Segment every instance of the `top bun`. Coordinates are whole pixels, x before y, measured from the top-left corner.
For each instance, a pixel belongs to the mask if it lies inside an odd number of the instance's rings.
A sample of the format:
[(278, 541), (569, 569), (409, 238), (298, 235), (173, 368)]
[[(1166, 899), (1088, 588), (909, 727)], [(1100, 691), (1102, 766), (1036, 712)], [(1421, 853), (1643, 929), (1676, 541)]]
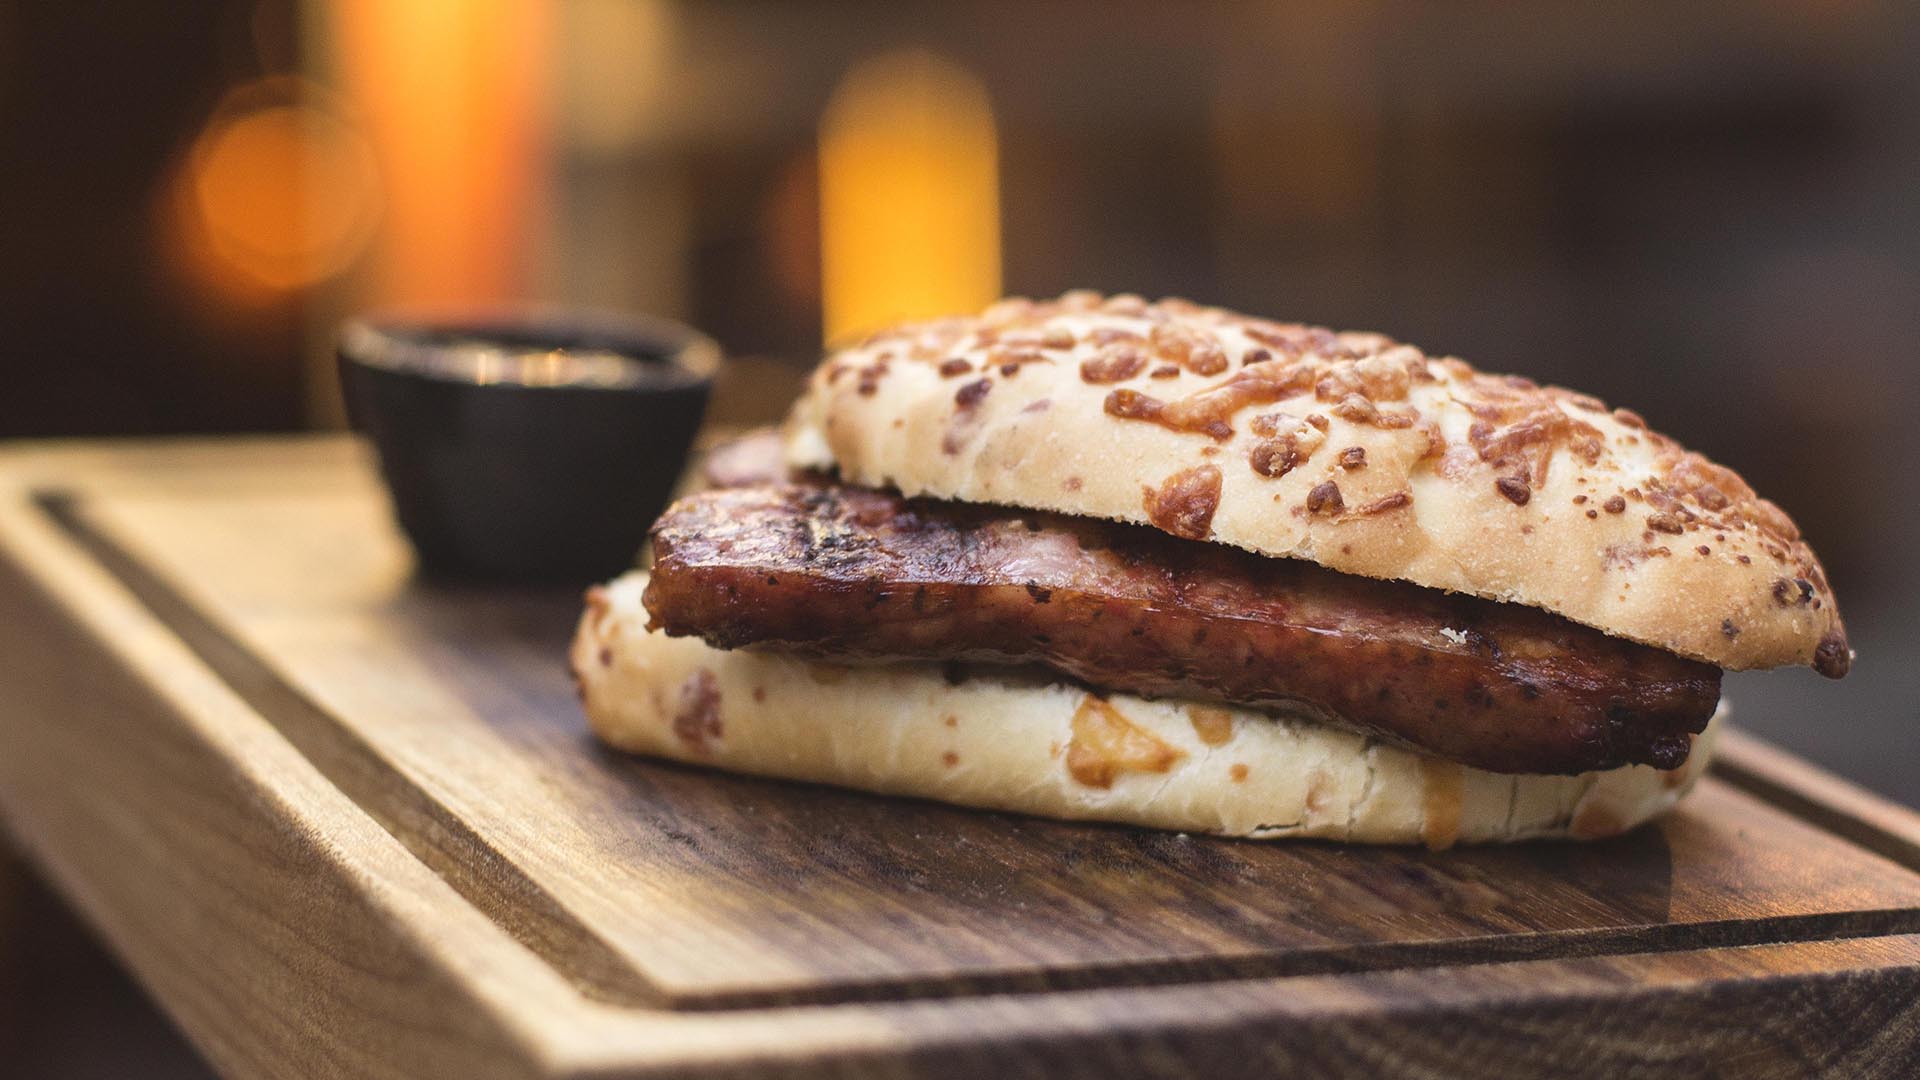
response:
[(1071, 292), (1054, 301), (1003, 300), (979, 315), (900, 325), (826, 357), (795, 407), (785, 430), (790, 464), (837, 470), (846, 481), (921, 495), (1144, 523), (1183, 537), (1218, 541), (1272, 556), (1307, 559), (1335, 570), (1535, 606), (1615, 635), (1736, 670), (1804, 663), (1837, 678), (1852, 658), (1826, 575), (1791, 519), (1732, 472), (1648, 429), (1642, 418), (1586, 395), (1513, 376), (1484, 375), (1456, 358), (1435, 359), (1383, 336), (1262, 320), (1182, 301)]

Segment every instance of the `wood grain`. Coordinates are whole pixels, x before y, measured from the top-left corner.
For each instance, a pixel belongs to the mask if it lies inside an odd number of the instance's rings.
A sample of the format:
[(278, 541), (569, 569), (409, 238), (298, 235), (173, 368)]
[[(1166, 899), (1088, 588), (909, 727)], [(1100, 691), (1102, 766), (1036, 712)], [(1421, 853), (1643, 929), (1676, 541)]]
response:
[[(717, 774), (613, 756), (587, 737), (560, 658), (579, 600), (571, 591), (505, 592), (416, 582), (356, 446), (342, 441), (127, 450), (83, 445), (0, 467), (0, 808), (220, 1067), (242, 1075), (358, 1074), (421, 1075), (819, 1075), (857, 1071), (926, 1075), (1218, 1075), (1244, 1065), (1331, 1075), (1527, 1072), (1569, 1074), (1899, 1075), (1919, 1058), (1920, 887), (1912, 816), (1749, 739), (1672, 819), (1614, 842), (1432, 852), (1236, 842), (1045, 822)], [(1760, 1023), (1787, 1007), (1794, 1024)]]
[(1719, 774), (1735, 785), (1903, 865), (1920, 869), (1920, 813), (1896, 804), (1812, 766), (1774, 746), (1736, 731), (1720, 749)]
[[(523, 1057), (498, 1019), (476, 1005), (441, 958), (430, 961), (384, 908), (412, 890), (448, 891), (412, 861), (192, 660), (186, 650), (134, 608), (65, 608), (17, 566), (0, 560), (0, 653), (7, 665), (0, 747), (0, 796), (12, 831), (105, 935), (218, 1067), (246, 1075), (509, 1076)], [(312, 827), (325, 827), (330, 842), (316, 845), (282, 811), (313, 803)], [(50, 551), (41, 566), (96, 579), (78, 587), (107, 585), (83, 565), (65, 565)], [(15, 553), (52, 539), (9, 528), (7, 544)], [(255, 1001), (277, 1001), (282, 1011), (238, 1026)], [(477, 934), (492, 925), (473, 918)]]

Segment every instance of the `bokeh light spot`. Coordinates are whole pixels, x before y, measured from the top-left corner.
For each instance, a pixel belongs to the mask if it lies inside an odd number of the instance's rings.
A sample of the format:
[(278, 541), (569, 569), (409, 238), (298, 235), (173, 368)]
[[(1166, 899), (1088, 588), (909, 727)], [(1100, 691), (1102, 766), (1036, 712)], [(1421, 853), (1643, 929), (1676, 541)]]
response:
[(997, 131), (984, 84), (965, 69), (921, 49), (883, 54), (852, 68), (835, 91), (820, 125), (820, 198), (824, 332), (829, 343), (904, 318), (977, 310), (1000, 295), (1001, 275)]
[(312, 104), (283, 102), (220, 111), (190, 149), (181, 179), (180, 200), (211, 270), (234, 286), (289, 290), (313, 285), (343, 271), (366, 248), (377, 220), (380, 200), (377, 170), (368, 144), (354, 129), (326, 109)]

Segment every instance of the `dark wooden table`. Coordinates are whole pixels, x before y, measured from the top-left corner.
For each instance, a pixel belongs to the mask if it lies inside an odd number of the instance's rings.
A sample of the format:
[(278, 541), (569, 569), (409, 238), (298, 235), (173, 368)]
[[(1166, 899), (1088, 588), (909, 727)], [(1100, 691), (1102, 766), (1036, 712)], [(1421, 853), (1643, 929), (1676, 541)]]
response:
[(943, 1075), (1059, 1077), (1277, 1075), (1914, 1075), (1920, 1049), (1920, 818), (1736, 733), (1695, 797), (1665, 822), (1609, 843), (1428, 851), (1239, 842), (1038, 821), (702, 772), (605, 753), (585, 733), (562, 661), (577, 592), (436, 587), (416, 582), (358, 443), (324, 438), (187, 444), (22, 446), (0, 453), (0, 817), (217, 1067), (235, 1076), (501, 1077)]

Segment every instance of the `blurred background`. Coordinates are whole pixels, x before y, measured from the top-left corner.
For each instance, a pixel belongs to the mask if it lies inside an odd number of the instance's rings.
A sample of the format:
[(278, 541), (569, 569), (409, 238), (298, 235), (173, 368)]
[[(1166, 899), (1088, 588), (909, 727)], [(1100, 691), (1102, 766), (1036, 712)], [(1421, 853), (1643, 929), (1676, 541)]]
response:
[[(1274, 316), (1385, 331), (1430, 349), (1594, 391), (1736, 469), (1795, 514), (1827, 562), (1861, 654), (1853, 677), (1834, 685), (1801, 671), (1730, 678), (1740, 722), (1887, 794), (1920, 805), (1913, 733), (1920, 709), (1920, 434), (1912, 421), (1920, 398), (1920, 10), (1894, 0), (1788, 0), (1623, 4), (1364, 1), (1337, 3), (712, 3), (695, 0), (173, 0), (0, 4), (0, 438), (326, 429), (342, 424), (328, 345), (342, 314), (371, 307), (539, 300), (668, 314), (708, 330), (732, 353), (715, 418), (743, 422), (774, 417), (825, 341), (897, 316), (976, 307), (1003, 292), (1045, 296), (1073, 286), (1187, 296)], [(24, 1015), (0, 986), (0, 1028)]]

